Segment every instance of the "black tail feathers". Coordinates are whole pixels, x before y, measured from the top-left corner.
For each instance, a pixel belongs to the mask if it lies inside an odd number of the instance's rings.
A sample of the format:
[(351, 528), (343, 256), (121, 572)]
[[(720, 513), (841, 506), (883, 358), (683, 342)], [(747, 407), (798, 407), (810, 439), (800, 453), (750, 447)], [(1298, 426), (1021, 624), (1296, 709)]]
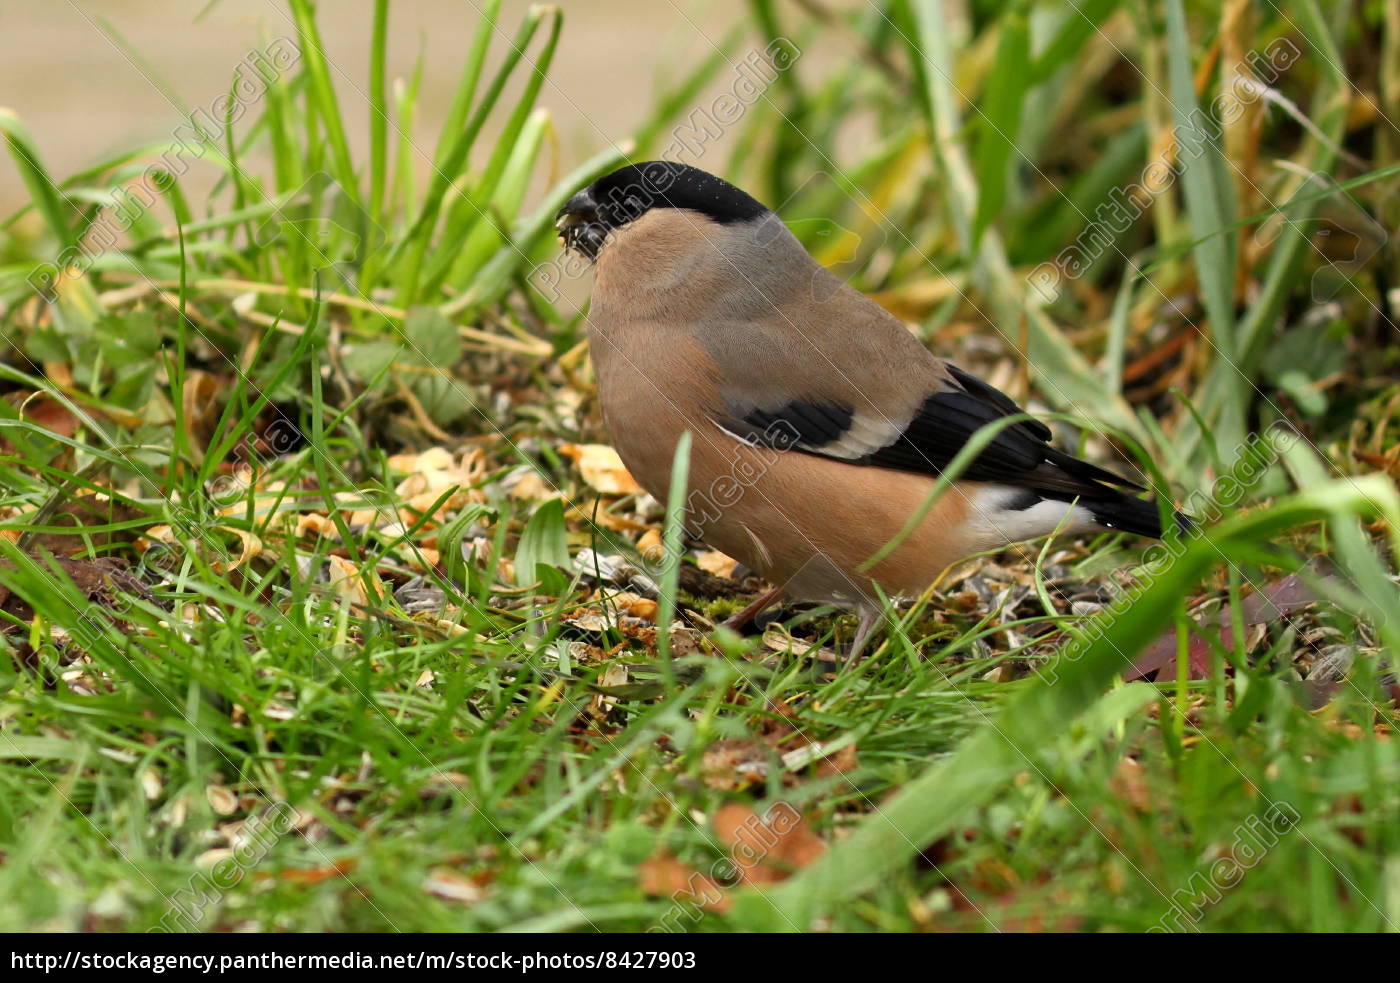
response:
[[(1080, 498), (1079, 504), (1090, 512), (1096, 522), (1108, 529), (1154, 538), (1162, 537), (1162, 527), (1157, 501), (1122, 496), (1117, 498), (1093, 499)], [(1184, 535), (1194, 527), (1190, 517), (1179, 512), (1173, 512), (1177, 531)]]

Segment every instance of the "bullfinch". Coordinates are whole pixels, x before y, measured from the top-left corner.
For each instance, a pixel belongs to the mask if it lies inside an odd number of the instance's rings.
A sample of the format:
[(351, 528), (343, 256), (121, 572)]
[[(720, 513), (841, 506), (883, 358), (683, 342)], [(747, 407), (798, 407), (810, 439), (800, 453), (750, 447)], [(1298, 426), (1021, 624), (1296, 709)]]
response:
[(1052, 533), (1112, 530), (1156, 538), (1162, 532), (1157, 504), (1130, 494), (1141, 485), (1055, 448), (1047, 425), (1029, 417), (1005, 424), (940, 495), (932, 496), (939, 476), (982, 427), (1024, 412), (1003, 392), (930, 352), (896, 317), (825, 269), (808, 253), (775, 213), (736, 186), (690, 165), (659, 161), (621, 167), (572, 196), (559, 213), (558, 226), (564, 246), (590, 260), (595, 277), (586, 324), (602, 410), (615, 450), (644, 489), (666, 502), (678, 440), (692, 434), (684, 521), (691, 535), (743, 563), (774, 586), (739, 616), (751, 616), (780, 595), (853, 607), (860, 619), (851, 654), (858, 657), (884, 610), (878, 596), (918, 595), (952, 564), (974, 554)]

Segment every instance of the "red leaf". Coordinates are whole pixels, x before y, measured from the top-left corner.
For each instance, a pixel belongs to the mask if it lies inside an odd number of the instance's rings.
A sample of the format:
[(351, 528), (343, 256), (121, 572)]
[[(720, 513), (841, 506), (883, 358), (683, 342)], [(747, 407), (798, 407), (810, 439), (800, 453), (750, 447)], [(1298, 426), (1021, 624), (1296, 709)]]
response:
[[(1241, 604), (1242, 622), (1245, 626), (1257, 625), (1282, 618), (1319, 600), (1317, 593), (1305, 582), (1300, 574), (1292, 574), (1243, 599)], [(1219, 627), (1221, 644), (1228, 649), (1233, 645), (1231, 606), (1227, 603), (1216, 616), (1204, 624), (1194, 623), (1188, 643), (1188, 678), (1199, 679), (1208, 677), (1211, 671), (1209, 642), (1199, 631), (1206, 626)], [(1164, 633), (1148, 646), (1124, 674), (1126, 680), (1131, 681), (1144, 678), (1154, 671), (1174, 670), (1177, 648), (1176, 630), (1172, 629)]]

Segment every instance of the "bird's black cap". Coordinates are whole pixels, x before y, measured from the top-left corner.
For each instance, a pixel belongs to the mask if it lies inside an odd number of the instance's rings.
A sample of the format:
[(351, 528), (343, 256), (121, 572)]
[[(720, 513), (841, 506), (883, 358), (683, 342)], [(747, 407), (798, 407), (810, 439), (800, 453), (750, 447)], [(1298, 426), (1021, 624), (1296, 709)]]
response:
[(692, 209), (721, 224), (751, 220), (765, 214), (769, 210), (747, 193), (723, 180), (695, 167), (668, 161), (651, 161), (622, 167), (601, 178), (572, 197), (559, 212), (560, 226), (568, 245), (595, 256), (608, 232), (635, 220), (655, 208)]
[(633, 220), (653, 208), (664, 207), (695, 210), (720, 223), (747, 221), (763, 214), (768, 210), (747, 193), (720, 178), (692, 166), (666, 161), (653, 161), (623, 167), (599, 179), (590, 188), (595, 201), (631, 205)]

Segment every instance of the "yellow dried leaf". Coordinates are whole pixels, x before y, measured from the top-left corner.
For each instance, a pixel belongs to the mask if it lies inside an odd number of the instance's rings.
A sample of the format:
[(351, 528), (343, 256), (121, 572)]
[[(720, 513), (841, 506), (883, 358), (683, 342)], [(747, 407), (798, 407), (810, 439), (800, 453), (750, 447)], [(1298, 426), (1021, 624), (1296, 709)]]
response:
[(377, 600), (382, 600), (385, 595), (385, 589), (377, 574), (370, 573), (368, 577), (362, 576), (360, 568), (345, 558), (333, 555), (326, 556), (331, 589), (341, 598), (348, 598), (352, 604), (363, 605), (367, 603), (366, 582)]
[(211, 868), (222, 861), (233, 858), (233, 850), (225, 847), (209, 849), (198, 855), (195, 859), (195, 866), (203, 871)]
[(296, 534), (299, 538), (307, 536), (323, 536), (330, 537), (337, 534), (334, 522), (328, 517), (319, 513), (311, 513), (298, 516), (296, 528)]
[[(484, 495), (475, 487), (485, 470), (485, 455), (477, 448), (469, 448), (456, 460), (449, 451), (435, 446), (419, 454), (396, 455), (388, 460), (391, 468), (407, 474), (395, 489), (398, 499), (420, 515), (427, 511), (447, 491), (455, 489), (439, 509), (456, 509), (470, 501), (484, 501)], [(412, 523), (418, 516), (405, 513), (403, 521)]]
[(657, 618), (659, 607), (656, 601), (645, 598), (637, 598), (622, 606), (626, 614), (655, 623)]
[(464, 904), (473, 904), (486, 898), (486, 890), (473, 879), (446, 868), (439, 867), (433, 869), (424, 882), (424, 890), (435, 897)]
[(407, 497), (405, 503), (410, 512), (406, 516), (402, 509), (400, 514), (410, 526), (418, 517), (428, 513), (441, 498), (441, 501), (432, 515), (439, 516), (449, 511), (459, 509), (468, 502), (485, 500), (480, 492), (473, 489), (465, 489), (459, 488), (443, 499), (445, 487), (427, 491)]
[(238, 557), (230, 564), (226, 564), (221, 561), (211, 562), (211, 568), (218, 573), (227, 573), (240, 567), (251, 560), (262, 552), (262, 544), (260, 539), (252, 534), (240, 529), (226, 527), (222, 527), (233, 533), (240, 540), (240, 549)]
[(593, 510), (591, 504), (587, 507), (570, 507), (566, 514), (572, 521), (587, 525), (592, 523), (607, 530), (632, 533), (649, 529), (648, 524), (611, 512), (606, 509)]
[(519, 501), (539, 501), (552, 497), (556, 494), (556, 490), (545, 482), (535, 471), (529, 471), (521, 475), (510, 492), (510, 498)]
[(624, 465), (616, 451), (611, 446), (600, 444), (590, 444), (578, 445), (569, 443), (561, 445), (557, 450), (572, 460), (586, 483), (602, 494), (613, 495), (627, 495), (640, 493), (642, 489)]
[(650, 528), (637, 540), (637, 548), (642, 557), (650, 563), (660, 563), (664, 557), (665, 553), (664, 541), (661, 532), (654, 528)]
[(441, 447), (435, 446), (418, 453), (397, 454), (389, 457), (387, 463), (391, 469), (408, 474), (414, 474), (429, 471), (443, 471), (453, 468), (453, 460), (451, 452)]
[[(0, 521), (11, 522), (17, 519), (22, 514), (20, 509), (12, 506), (4, 506), (0, 508)], [(21, 534), (22, 530), (15, 528), (0, 530), (0, 536), (5, 538), (12, 542), (17, 542)]]
[(227, 786), (217, 785), (206, 786), (206, 798), (214, 812), (219, 815), (227, 816), (233, 814), (238, 809), (238, 801), (236, 796)]
[(732, 579), (737, 564), (736, 560), (718, 551), (707, 551), (699, 554), (696, 558), (697, 567), (715, 576)]

